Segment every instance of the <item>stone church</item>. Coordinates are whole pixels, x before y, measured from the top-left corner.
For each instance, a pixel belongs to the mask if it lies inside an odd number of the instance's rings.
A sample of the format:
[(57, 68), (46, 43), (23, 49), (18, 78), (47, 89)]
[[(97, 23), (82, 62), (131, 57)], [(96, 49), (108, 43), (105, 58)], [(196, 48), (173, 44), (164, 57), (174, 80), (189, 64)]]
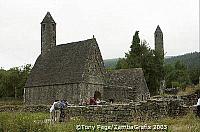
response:
[(91, 97), (97, 96), (101, 99), (107, 101), (112, 100), (115, 102), (138, 101), (145, 100), (150, 97), (150, 94), (141, 68), (131, 69), (125, 69), (109, 71), (106, 71), (99, 47), (97, 41), (94, 37), (90, 39), (64, 44), (56, 45), (56, 24), (54, 20), (48, 11), (46, 15), (41, 23), (41, 53), (38, 57), (33, 67), (25, 85), (24, 92), (24, 98), (25, 104), (51, 104), (56, 99), (60, 100), (64, 99), (73, 104), (79, 104), (80, 100), (85, 100)]

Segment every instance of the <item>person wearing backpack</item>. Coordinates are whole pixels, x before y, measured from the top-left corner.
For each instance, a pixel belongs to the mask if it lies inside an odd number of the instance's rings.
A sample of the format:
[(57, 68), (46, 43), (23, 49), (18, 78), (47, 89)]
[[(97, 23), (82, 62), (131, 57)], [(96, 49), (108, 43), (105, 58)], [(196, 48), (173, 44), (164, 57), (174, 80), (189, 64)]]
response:
[(60, 110), (60, 117), (59, 122), (64, 122), (65, 118), (65, 115), (64, 108), (67, 107), (68, 104), (67, 101), (63, 100), (62, 99), (61, 103), (60, 107), (61, 105)]

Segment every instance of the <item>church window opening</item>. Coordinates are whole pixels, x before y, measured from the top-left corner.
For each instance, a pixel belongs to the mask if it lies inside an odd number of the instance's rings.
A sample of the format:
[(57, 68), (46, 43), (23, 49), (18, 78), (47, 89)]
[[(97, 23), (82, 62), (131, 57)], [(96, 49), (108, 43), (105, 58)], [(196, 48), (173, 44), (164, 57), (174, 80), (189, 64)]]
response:
[(100, 101), (101, 97), (101, 93), (99, 91), (95, 91), (94, 96), (95, 99), (99, 99)]
[(57, 30), (55, 28), (55, 24), (52, 24), (53, 30)]
[(142, 101), (144, 101), (144, 95), (142, 95)]
[(44, 24), (43, 23), (42, 27), (45, 32), (45, 29), (46, 25)]

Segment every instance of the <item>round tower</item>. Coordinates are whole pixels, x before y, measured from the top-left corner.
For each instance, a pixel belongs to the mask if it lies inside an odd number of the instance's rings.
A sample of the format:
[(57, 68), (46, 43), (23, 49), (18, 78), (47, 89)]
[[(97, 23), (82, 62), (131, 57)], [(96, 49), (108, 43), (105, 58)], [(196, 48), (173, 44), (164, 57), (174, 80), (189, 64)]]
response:
[(164, 59), (164, 53), (163, 38), (163, 34), (161, 28), (158, 26), (160, 25), (158, 25), (154, 34), (155, 42), (155, 52), (156, 50), (159, 54), (160, 52), (160, 55), (162, 55)]
[(52, 47), (56, 46), (56, 25), (55, 21), (54, 21), (52, 16), (51, 16), (50, 12), (47, 12), (47, 13), (42, 22), (41, 23), (41, 54), (46, 54)]

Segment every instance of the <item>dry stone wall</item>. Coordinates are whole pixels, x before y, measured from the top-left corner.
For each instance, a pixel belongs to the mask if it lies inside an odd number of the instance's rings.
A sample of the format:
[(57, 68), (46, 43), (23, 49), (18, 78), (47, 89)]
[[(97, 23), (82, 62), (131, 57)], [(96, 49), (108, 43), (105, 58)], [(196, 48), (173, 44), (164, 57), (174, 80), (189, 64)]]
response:
[(200, 99), (200, 90), (195, 91), (197, 92), (187, 95), (180, 96), (180, 98), (184, 101), (185, 105), (192, 106), (192, 105), (196, 105), (198, 100), (199, 97)]
[(90, 121), (111, 122), (124, 122), (141, 121), (157, 119), (160, 119), (166, 117), (174, 117), (186, 115), (188, 113), (189, 113), (190, 109), (188, 106), (184, 106), (182, 100), (174, 99), (176, 100), (149, 100), (144, 102), (125, 104), (118, 104), (95, 106), (74, 106), (68, 107), (65, 111), (66, 115), (68, 115), (71, 117), (81, 116)]

